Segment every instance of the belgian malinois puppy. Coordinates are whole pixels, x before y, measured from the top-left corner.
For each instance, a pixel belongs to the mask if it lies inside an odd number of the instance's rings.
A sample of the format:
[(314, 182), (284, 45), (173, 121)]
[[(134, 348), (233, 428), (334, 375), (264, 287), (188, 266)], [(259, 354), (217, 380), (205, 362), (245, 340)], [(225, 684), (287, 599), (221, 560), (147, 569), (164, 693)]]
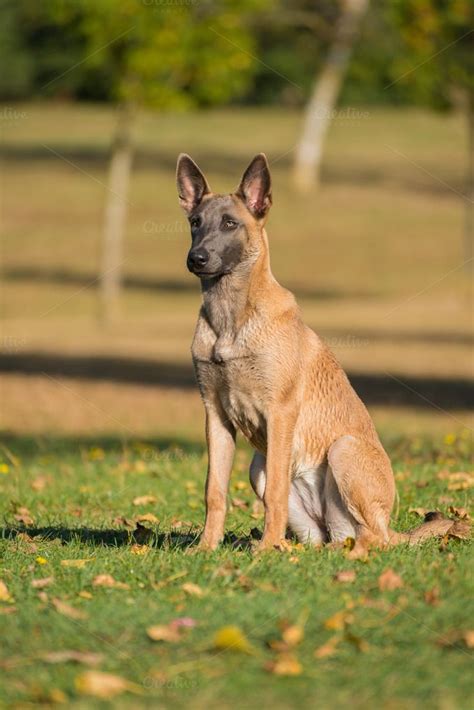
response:
[(328, 542), (340, 543), (349, 538), (355, 539), (353, 556), (364, 554), (369, 546), (418, 541), (434, 534), (445, 534), (454, 523), (436, 515), (411, 533), (396, 533), (388, 526), (396, 492), (390, 461), (380, 442), (368, 412), (332, 353), (317, 335), (304, 324), (293, 295), (276, 281), (270, 269), (268, 240), (264, 226), (272, 202), (270, 170), (264, 154), (257, 155), (247, 168), (235, 194), (213, 194), (202, 172), (187, 154), (179, 155), (177, 181), (180, 202), (190, 221), (192, 245), (187, 258), (187, 268), (201, 280), (203, 299), (192, 346), (192, 356), (206, 413), (206, 431), (209, 461), (206, 488), (206, 521), (199, 547), (213, 551), (223, 538), (227, 495), (233, 459), (236, 431), (240, 429), (256, 450), (250, 468), (250, 483), (265, 507), (265, 524), (259, 551), (280, 547), (288, 525), (301, 542), (319, 545)]

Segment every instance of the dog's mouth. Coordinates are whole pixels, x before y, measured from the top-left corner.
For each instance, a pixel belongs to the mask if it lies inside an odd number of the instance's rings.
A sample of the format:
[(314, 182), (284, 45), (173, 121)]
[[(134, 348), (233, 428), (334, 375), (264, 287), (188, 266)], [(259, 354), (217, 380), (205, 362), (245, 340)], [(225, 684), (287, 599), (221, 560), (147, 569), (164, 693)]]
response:
[(223, 276), (231, 272), (228, 270), (211, 271), (197, 270), (191, 270), (191, 274), (192, 273), (199, 278), (203, 279), (207, 279), (216, 278)]

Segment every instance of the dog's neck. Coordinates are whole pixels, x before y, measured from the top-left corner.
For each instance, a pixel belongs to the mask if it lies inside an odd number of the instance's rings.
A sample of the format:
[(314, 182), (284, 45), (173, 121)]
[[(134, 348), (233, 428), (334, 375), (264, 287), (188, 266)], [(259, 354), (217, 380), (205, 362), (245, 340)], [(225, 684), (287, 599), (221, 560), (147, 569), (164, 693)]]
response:
[(235, 336), (242, 326), (259, 306), (259, 294), (263, 286), (274, 280), (270, 267), (268, 244), (265, 232), (263, 232), (263, 238), (258, 253), (244, 260), (230, 273), (217, 278), (202, 282), (203, 306), (206, 317), (213, 330), (219, 338), (225, 335)]

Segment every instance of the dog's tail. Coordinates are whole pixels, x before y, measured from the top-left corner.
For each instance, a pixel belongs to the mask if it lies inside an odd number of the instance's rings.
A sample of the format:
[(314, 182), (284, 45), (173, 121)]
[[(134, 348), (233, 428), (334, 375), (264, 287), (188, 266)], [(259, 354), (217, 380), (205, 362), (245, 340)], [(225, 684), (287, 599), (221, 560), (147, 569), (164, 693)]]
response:
[(437, 537), (442, 538), (446, 537), (450, 538), (467, 539), (470, 534), (470, 525), (469, 521), (460, 519), (451, 519), (436, 511), (427, 513), (422, 524), (406, 533), (389, 530), (389, 545), (396, 545), (406, 543), (413, 545), (421, 543), (430, 538)]

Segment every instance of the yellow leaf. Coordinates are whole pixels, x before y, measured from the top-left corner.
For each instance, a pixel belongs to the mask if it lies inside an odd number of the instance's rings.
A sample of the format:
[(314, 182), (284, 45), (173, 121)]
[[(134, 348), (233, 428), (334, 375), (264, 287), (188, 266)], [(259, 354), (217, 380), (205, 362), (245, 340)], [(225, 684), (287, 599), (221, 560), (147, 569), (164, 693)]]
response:
[(44, 565), (48, 562), (46, 558), (39, 556), (35, 559), (36, 563), (40, 565)]
[(147, 522), (155, 524), (159, 524), (159, 520), (156, 516), (149, 512), (149, 513), (144, 514), (137, 517), (137, 521), (140, 522)]
[(84, 559), (70, 559), (62, 560), (61, 562), (61, 566), (69, 568), (82, 568), (93, 558), (88, 558)]
[(346, 625), (350, 624), (353, 620), (353, 616), (346, 610), (342, 610), (329, 617), (324, 623), (325, 629), (339, 631), (345, 629)]
[(119, 676), (98, 671), (87, 671), (76, 677), (75, 682), (76, 688), (79, 693), (103, 699), (108, 699), (113, 698), (127, 691), (138, 693), (142, 692), (138, 686)]
[(6, 585), (3, 581), (0, 580), (0, 601), (5, 602), (11, 602), (14, 600), (13, 599), (10, 594)]
[(184, 583), (182, 586), (182, 590), (187, 594), (191, 596), (195, 596), (200, 597), (204, 596), (204, 592), (200, 586), (196, 584), (192, 583), (188, 582), (190, 583)]
[(1, 463), (0, 466), (0, 474), (4, 474), (5, 475), (9, 473), (10, 469), (9, 465), (5, 463)]
[(78, 593), (78, 597), (89, 600), (93, 598), (93, 595), (89, 592), (85, 590), (83, 590)]
[(150, 550), (151, 549), (148, 545), (142, 544), (135, 544), (131, 546), (130, 550), (132, 554), (139, 555), (143, 555), (147, 554)]
[(220, 628), (216, 633), (213, 640), (213, 647), (219, 650), (228, 650), (247, 654), (251, 654), (255, 651), (239, 627), (233, 625), (229, 625)]
[(294, 624), (286, 627), (282, 632), (282, 639), (287, 645), (292, 647), (298, 645), (302, 640), (304, 636), (304, 631), (303, 626), (298, 624)]
[(139, 496), (134, 498), (133, 501), (133, 505), (136, 506), (141, 506), (156, 503), (156, 497), (152, 495), (142, 495), (144, 496)]

